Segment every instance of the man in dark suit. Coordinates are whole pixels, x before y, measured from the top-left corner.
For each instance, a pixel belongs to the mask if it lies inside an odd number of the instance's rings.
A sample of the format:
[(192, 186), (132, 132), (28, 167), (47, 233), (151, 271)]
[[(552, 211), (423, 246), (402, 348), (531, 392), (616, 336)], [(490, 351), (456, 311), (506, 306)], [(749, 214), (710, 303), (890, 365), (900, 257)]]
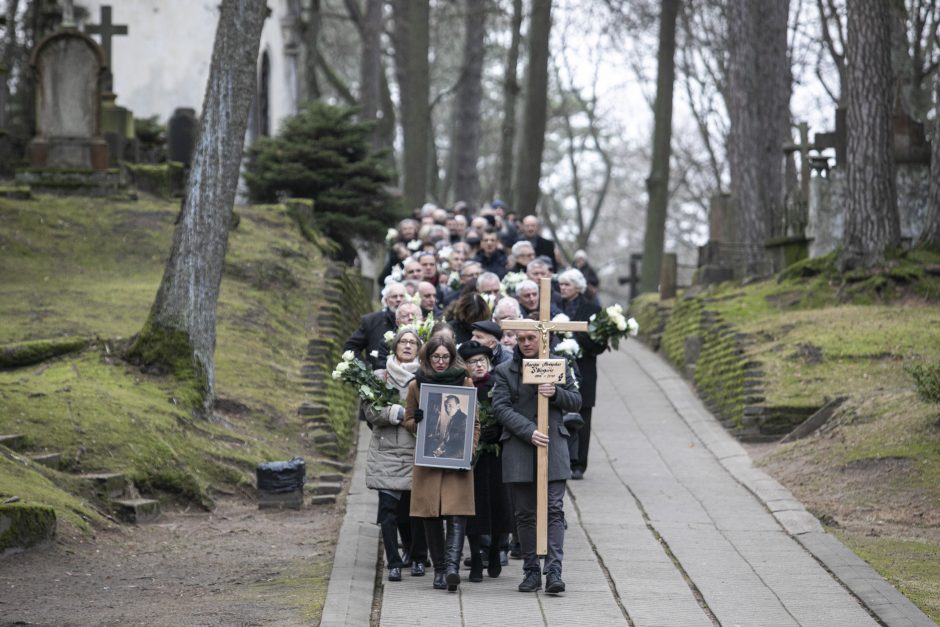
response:
[(459, 459), (464, 456), (465, 437), (467, 432), (467, 414), (460, 409), (458, 396), (453, 395), (447, 395), (444, 400), (443, 407), (435, 424), (429, 426), (432, 432), (426, 445), (426, 455), (436, 457)]
[(541, 227), (539, 219), (533, 215), (528, 215), (523, 218), (522, 223), (522, 236), (533, 244), (536, 257), (543, 256), (547, 257), (551, 263), (551, 272), (557, 272), (557, 262), (555, 242), (540, 235)]
[[(504, 429), (501, 437), (503, 481), (509, 485), (524, 562), (525, 576), (518, 589), (522, 592), (533, 592), (542, 588), (541, 570), (536, 552), (536, 493), (535, 460), (537, 447), (548, 447), (548, 551), (544, 565), (546, 592), (557, 593), (565, 591), (565, 582), (561, 579), (565, 524), (563, 501), (567, 480), (571, 475), (567, 440), (570, 436), (562, 418), (565, 413), (579, 411), (581, 396), (570, 377), (562, 384), (527, 385), (522, 383), (522, 358), (538, 358), (540, 335), (536, 330), (519, 330), (517, 334), (517, 344), (513, 359), (498, 366), (494, 372), (494, 385), (491, 395), (494, 416)], [(537, 430), (538, 399), (540, 395), (549, 399), (549, 425), (548, 434)]]
[(383, 356), (380, 361), (381, 348), (385, 345), (384, 336), (387, 331), (396, 331), (396, 312), (400, 304), (405, 300), (407, 293), (405, 287), (399, 283), (389, 283), (382, 292), (383, 309), (366, 315), (362, 317), (358, 328), (344, 343), (344, 350), (351, 350), (358, 356), (365, 352), (365, 361), (374, 369), (385, 368), (385, 360)]

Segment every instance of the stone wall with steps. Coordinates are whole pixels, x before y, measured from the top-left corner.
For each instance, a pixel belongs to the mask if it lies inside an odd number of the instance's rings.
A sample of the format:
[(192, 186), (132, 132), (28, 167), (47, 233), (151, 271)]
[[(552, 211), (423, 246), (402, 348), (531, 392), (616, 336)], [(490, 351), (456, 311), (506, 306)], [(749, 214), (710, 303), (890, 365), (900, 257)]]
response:
[(776, 441), (793, 430), (821, 408), (806, 406), (781, 406), (767, 403), (764, 391), (764, 373), (762, 363), (747, 351), (754, 338), (739, 331), (708, 306), (715, 300), (702, 293), (700, 288), (691, 288), (669, 305), (657, 301), (643, 303), (639, 308), (631, 306), (631, 314), (636, 316), (641, 326), (641, 338), (655, 350), (662, 352), (682, 374), (693, 381), (699, 394), (708, 407), (735, 436), (744, 441)]
[(309, 440), (313, 443), (318, 455), (311, 467), (315, 469), (314, 475), (305, 488), (312, 505), (335, 503), (343, 488), (345, 476), (352, 470), (352, 464), (346, 462), (354, 448), (358, 417), (356, 396), (349, 386), (332, 379), (331, 374), (342, 355), (344, 342), (358, 327), (360, 317), (372, 309), (363, 279), (355, 269), (337, 262), (330, 262), (323, 274), (323, 289), (324, 303), (309, 316), (307, 354), (301, 369), (305, 398), (296, 411), (303, 418)]

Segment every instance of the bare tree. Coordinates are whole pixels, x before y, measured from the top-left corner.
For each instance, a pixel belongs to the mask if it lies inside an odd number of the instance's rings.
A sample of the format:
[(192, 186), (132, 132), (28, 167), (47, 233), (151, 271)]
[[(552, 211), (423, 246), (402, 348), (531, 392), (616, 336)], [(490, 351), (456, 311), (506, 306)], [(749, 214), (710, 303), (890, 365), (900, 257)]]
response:
[(170, 370), (183, 377), (192, 379), (203, 406), (196, 409), (208, 413), (214, 398), (214, 358), (217, 303), (252, 94), (255, 90), (255, 74), (262, 27), (267, 13), (266, 0), (222, 0), (209, 75), (201, 116), (202, 121), (184, 201), (176, 224), (171, 251), (159, 289), (147, 320), (128, 351), (128, 358), (145, 365)]
[(394, 40), (396, 71), (400, 93), (401, 122), (403, 133), (403, 199), (409, 209), (421, 206), (425, 202), (428, 189), (430, 126), (430, 113), (429, 106), (430, 82), (428, 57), (429, 49), (429, 0), (394, 0)]
[(466, 202), (472, 207), (478, 207), (480, 198), (480, 183), (477, 165), (479, 154), (481, 127), (480, 111), (482, 96), (482, 73), (484, 57), (485, 14), (485, 3), (478, 0), (465, 0), (465, 34), (463, 63), (457, 87), (454, 114), (456, 140), (454, 148), (455, 157), (454, 162), (455, 175), (454, 196), (456, 200)]
[(917, 245), (940, 252), (940, 71), (934, 71), (934, 100), (936, 111), (933, 123), (933, 136), (931, 142), (930, 182), (927, 213), (923, 230)]
[(500, 141), (498, 187), (500, 196), (510, 201), (513, 197), (512, 172), (513, 151), (516, 134), (516, 101), (520, 90), (517, 74), (517, 70), (523, 13), (522, 0), (513, 0), (513, 8), (510, 31), (510, 46), (508, 51), (504, 75), (503, 87), (502, 133)]
[(660, 273), (664, 247), (665, 229), (669, 197), (670, 150), (672, 127), (673, 90), (675, 79), (675, 64), (676, 26), (679, 9), (679, 0), (664, 0), (661, 4), (656, 101), (654, 107), (654, 129), (652, 141), (653, 149), (650, 175), (647, 181), (649, 203), (647, 213), (640, 287), (641, 292), (655, 292), (660, 281)]
[(787, 48), (787, 30), (789, 0), (750, 0), (729, 2), (728, 7), (728, 83), (727, 99), (730, 124), (728, 153), (732, 191), (736, 200), (748, 263), (747, 272), (762, 273), (766, 267), (764, 246), (773, 228), (781, 224), (783, 207), (783, 187), (782, 146), (788, 134), (791, 78)]
[(892, 119), (891, 18), (889, 5), (881, 0), (859, 0), (848, 3), (846, 62), (848, 95), (847, 106), (847, 196), (845, 226), (841, 264), (845, 268), (874, 265), (883, 262), (887, 253), (900, 244), (900, 228), (895, 181), (895, 169), (892, 139)]
[(551, 23), (551, 0), (533, 0), (528, 37), (529, 42), (524, 115), (522, 134), (516, 155), (515, 196), (513, 206), (520, 215), (535, 214), (540, 195), (540, 182), (542, 155), (544, 147), (547, 109), (548, 64)]

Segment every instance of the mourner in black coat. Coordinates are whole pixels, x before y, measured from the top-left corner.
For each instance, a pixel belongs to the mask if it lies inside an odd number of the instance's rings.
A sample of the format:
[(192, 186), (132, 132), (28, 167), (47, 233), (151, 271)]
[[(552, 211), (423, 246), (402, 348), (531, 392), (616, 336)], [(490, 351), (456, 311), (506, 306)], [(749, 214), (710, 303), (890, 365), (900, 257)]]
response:
[(383, 291), (382, 301), (384, 306), (382, 310), (362, 316), (359, 327), (344, 343), (344, 350), (352, 350), (358, 357), (365, 353), (364, 360), (374, 369), (384, 368), (387, 350), (381, 350), (385, 345), (384, 337), (386, 332), (396, 330), (396, 310), (405, 298), (407, 293), (403, 285), (399, 283), (390, 283)]

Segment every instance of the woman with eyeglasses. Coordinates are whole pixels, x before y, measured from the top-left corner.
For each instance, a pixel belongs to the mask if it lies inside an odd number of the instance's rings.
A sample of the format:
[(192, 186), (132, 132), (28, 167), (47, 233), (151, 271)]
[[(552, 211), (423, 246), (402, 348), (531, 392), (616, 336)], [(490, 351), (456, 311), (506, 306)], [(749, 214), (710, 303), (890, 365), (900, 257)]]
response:
[(484, 552), (487, 558), (486, 566), (488, 575), (493, 578), (501, 574), (501, 544), (508, 544), (508, 535), (512, 528), (511, 508), (506, 487), (503, 483), (499, 443), (502, 433), (502, 428), (493, 416), (490, 395), (493, 383), (491, 376), (493, 353), (492, 349), (477, 341), (471, 340), (461, 345), (457, 352), (466, 364), (477, 393), (477, 405), (481, 423), (480, 443), (476, 450), (473, 472), (474, 478), (474, 495), (476, 514), (467, 521), (467, 536), (470, 547), (470, 572), (468, 578), (471, 582), (479, 582), (483, 580)]
[[(400, 530), (411, 563), (411, 576), (424, 576), (427, 547), (423, 525), (420, 521), (409, 516), (411, 498), (412, 472), (416, 439), (412, 432), (404, 427), (405, 409), (402, 404), (394, 404), (376, 411), (368, 404), (364, 404), (365, 417), (373, 429), (366, 464), (366, 486), (379, 492), (377, 522), (380, 526), (385, 550), (389, 581), (401, 581), (401, 570), (408, 565), (399, 553), (398, 536)], [(405, 326), (398, 330), (391, 344), (384, 371), (375, 371), (383, 374), (386, 381), (398, 390), (400, 398), (404, 399), (409, 385), (419, 367), (418, 357), (421, 341), (415, 327)]]
[[(473, 472), (421, 466), (413, 466), (410, 516), (423, 519), (427, 542), (434, 570), (433, 588), (456, 591), (460, 583), (459, 560), (465, 536), (466, 518), (475, 514)], [(420, 384), (431, 384), (469, 387), (473, 384), (459, 358), (454, 341), (445, 335), (433, 335), (419, 351), (419, 366), (414, 379), (409, 383), (406, 398), (404, 427), (412, 433), (417, 432), (417, 426), (424, 418), (423, 410), (419, 406)], [(480, 431), (479, 422), (476, 415), (465, 418), (473, 421), (473, 447), (477, 447)], [(450, 427), (466, 430), (468, 425), (455, 424), (452, 420)], [(446, 538), (444, 527), (446, 521)]]
[[(569, 440), (571, 462), (572, 480), (582, 480), (588, 464), (588, 458), (592, 412), (595, 404), (597, 379), (597, 356), (607, 349), (606, 345), (595, 342), (586, 332), (578, 332), (573, 335), (582, 350), (582, 355), (576, 362), (581, 375), (580, 390), (582, 397), (580, 413), (584, 424)], [(579, 270), (571, 268), (558, 275), (558, 282), (561, 294), (563, 311), (571, 320), (588, 322), (591, 316), (600, 311), (600, 307), (584, 295), (587, 288), (587, 281)]]

